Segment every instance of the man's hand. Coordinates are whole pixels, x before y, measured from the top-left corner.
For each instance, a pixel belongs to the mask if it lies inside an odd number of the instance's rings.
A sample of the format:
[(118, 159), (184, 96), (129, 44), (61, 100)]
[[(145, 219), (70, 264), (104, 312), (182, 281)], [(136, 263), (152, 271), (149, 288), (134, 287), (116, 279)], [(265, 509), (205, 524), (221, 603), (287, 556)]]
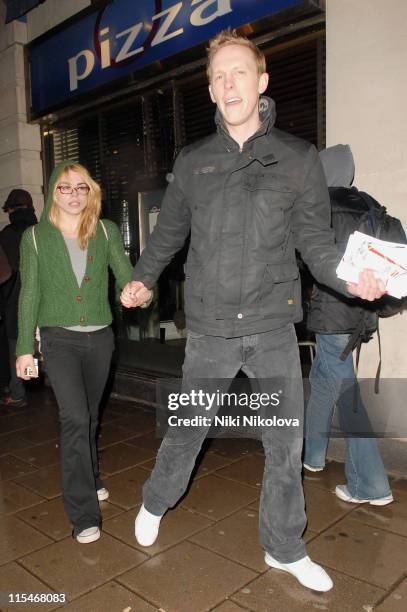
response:
[(359, 279), (358, 283), (347, 283), (347, 288), (350, 293), (355, 296), (368, 301), (373, 301), (380, 298), (386, 293), (385, 284), (380, 278), (376, 278), (372, 270), (365, 269), (359, 273)]
[(130, 281), (124, 288), (122, 292), (120, 297), (122, 305), (128, 308), (134, 307), (141, 306), (151, 298), (152, 292), (148, 289), (145, 286), (142, 282), (138, 281)]
[[(18, 357), (16, 361), (16, 371), (17, 377), (21, 378), (24, 380), (29, 380), (32, 378), (37, 378), (36, 370), (34, 362), (33, 354), (27, 354)], [(26, 373), (27, 368), (31, 368), (32, 375)]]

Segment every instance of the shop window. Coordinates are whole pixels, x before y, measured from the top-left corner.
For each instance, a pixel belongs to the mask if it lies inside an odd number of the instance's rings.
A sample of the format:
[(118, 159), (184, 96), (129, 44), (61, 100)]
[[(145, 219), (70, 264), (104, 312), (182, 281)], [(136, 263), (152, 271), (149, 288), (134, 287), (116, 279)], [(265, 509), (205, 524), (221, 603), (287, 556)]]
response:
[(321, 148), (324, 144), (325, 136), (325, 127), (324, 114), (321, 121), (320, 113), (325, 112), (325, 99), (324, 94), (325, 72), (319, 64), (324, 61), (325, 56), (323, 43), (323, 39), (319, 38), (303, 44), (298, 44), (281, 50), (277, 48), (269, 53), (267, 59), (267, 68), (270, 75), (270, 80), (267, 93), (275, 100), (277, 113), (276, 127), (309, 141)]

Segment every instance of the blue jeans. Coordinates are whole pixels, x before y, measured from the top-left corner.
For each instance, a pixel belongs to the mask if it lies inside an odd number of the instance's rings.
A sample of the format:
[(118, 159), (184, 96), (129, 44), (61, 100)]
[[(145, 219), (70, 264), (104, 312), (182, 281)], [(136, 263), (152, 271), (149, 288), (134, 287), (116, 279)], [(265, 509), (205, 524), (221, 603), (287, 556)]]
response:
[[(346, 450), (345, 472), (348, 490), (352, 497), (363, 499), (373, 499), (386, 496), (391, 493), (387, 476), (378, 449), (376, 441), (373, 437), (365, 437), (371, 430), (370, 422), (361, 398), (354, 369), (352, 351), (343, 362), (340, 356), (349, 339), (349, 334), (316, 334), (317, 354), (310, 372), (311, 393), (306, 412), (306, 421), (304, 451), (304, 463), (314, 467), (324, 467), (334, 408), (337, 404), (340, 427), (345, 434)], [(352, 432), (366, 432), (362, 438), (357, 435), (352, 436)], [(355, 400), (357, 404), (357, 412), (352, 411)]]
[[(187, 341), (183, 371), (182, 392), (189, 393), (199, 386), (199, 381), (205, 379), (205, 392), (209, 388), (226, 392), (233, 378), (241, 368), (247, 374), (255, 388), (261, 392), (276, 391), (273, 387), (277, 379), (283, 382), (284, 397), (279, 414), (289, 414), (299, 419), (301, 427), (296, 433), (289, 428), (266, 426), (260, 430), (265, 454), (265, 464), (260, 502), (259, 523), (260, 541), (263, 548), (282, 563), (294, 562), (304, 557), (306, 552), (302, 536), (306, 523), (301, 475), (302, 469), (301, 457), (302, 447), (303, 394), (302, 379), (297, 340), (294, 328), (291, 324), (280, 329), (258, 334), (232, 338), (227, 338), (190, 333)], [(186, 490), (195, 461), (210, 425), (169, 427), (159, 450), (155, 466), (143, 489), (144, 506), (154, 515), (162, 515), (169, 508), (174, 506)], [(202, 413), (202, 407), (195, 407), (192, 402), (184, 409), (184, 416), (193, 417)]]

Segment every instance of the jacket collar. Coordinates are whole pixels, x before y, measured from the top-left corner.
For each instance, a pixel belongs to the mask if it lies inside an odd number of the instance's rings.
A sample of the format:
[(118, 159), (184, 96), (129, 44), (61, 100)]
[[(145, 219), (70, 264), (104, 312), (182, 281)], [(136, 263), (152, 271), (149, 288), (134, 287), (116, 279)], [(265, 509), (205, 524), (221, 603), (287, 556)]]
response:
[[(266, 96), (261, 96), (259, 100), (259, 112), (261, 124), (257, 132), (250, 137), (244, 144), (243, 151), (247, 152), (250, 150), (253, 158), (258, 160), (265, 166), (278, 162), (276, 155), (270, 149), (270, 140), (265, 148), (263, 141), (260, 137), (268, 134), (274, 125), (276, 117), (275, 102), (270, 98)], [(217, 127), (217, 131), (228, 151), (237, 151), (239, 147), (238, 143), (231, 137), (224, 123), (223, 117), (217, 108), (215, 116), (215, 122)]]
[[(249, 138), (247, 142), (268, 132), (274, 124), (276, 116), (275, 103), (271, 98), (262, 95), (259, 100), (259, 113), (261, 124), (259, 129), (253, 136)], [(237, 144), (230, 135), (224, 123), (224, 118), (217, 107), (215, 115), (215, 123), (219, 134), (226, 137), (236, 145)]]

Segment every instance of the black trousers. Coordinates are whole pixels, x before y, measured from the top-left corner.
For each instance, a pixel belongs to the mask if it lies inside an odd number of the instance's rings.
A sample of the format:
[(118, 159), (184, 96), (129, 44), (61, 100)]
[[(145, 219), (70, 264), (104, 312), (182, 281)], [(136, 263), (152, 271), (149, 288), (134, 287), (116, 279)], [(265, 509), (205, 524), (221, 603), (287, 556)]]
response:
[(113, 333), (110, 326), (94, 332), (77, 332), (58, 327), (46, 327), (41, 329), (42, 350), (48, 375), (58, 403), (60, 426), (61, 470), (64, 508), (74, 528), (74, 535), (91, 526), (101, 526), (101, 516), (96, 491), (104, 485), (99, 478), (98, 459), (96, 437), (99, 418), (99, 405), (108, 376), (114, 343)]

